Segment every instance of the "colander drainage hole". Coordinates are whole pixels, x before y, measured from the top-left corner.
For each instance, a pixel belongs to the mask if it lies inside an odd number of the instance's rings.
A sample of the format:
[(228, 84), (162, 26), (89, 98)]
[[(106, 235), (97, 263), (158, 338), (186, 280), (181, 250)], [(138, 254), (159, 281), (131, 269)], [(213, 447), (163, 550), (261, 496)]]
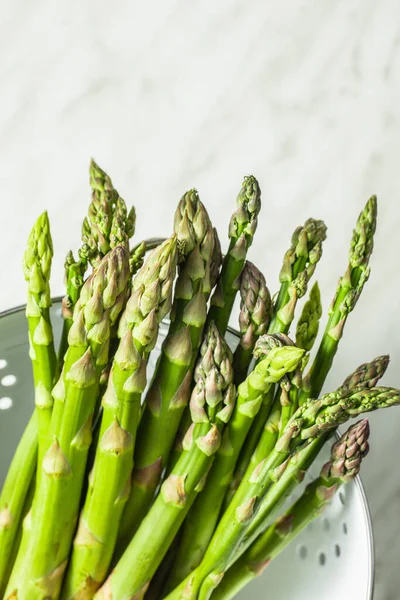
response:
[(13, 403), (12, 399), (9, 397), (4, 397), (0, 398), (0, 410), (6, 410), (10, 409)]
[(321, 552), (318, 559), (321, 566), (325, 566), (326, 562), (326, 557), (325, 553)]
[(345, 505), (345, 498), (343, 493), (341, 492), (339, 492), (339, 498), (342, 505)]
[(4, 376), (1, 380), (1, 385), (5, 387), (9, 387), (15, 384), (17, 380), (16, 376), (11, 374)]
[(337, 544), (335, 544), (335, 549), (334, 547), (335, 552), (335, 556), (338, 558), (339, 558), (341, 554), (341, 550), (339, 545)]
[(346, 536), (348, 532), (347, 524), (344, 522), (342, 525), (343, 532)]
[(330, 529), (330, 523), (328, 519), (326, 518), (324, 518), (322, 524), (323, 528), (325, 531), (329, 531)]
[(6, 360), (4, 359), (0, 359), (0, 369), (4, 369), (7, 365), (8, 364)]
[(307, 558), (308, 550), (307, 552), (307, 547), (303, 545), (301, 545), (298, 549), (298, 554), (300, 558), (304, 560), (305, 559)]

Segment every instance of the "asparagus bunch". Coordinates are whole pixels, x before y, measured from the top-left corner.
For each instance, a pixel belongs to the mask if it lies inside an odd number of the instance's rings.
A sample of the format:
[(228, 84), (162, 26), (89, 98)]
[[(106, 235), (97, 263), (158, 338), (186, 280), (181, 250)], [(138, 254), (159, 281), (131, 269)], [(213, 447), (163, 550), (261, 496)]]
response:
[(369, 422), (365, 419), (349, 427), (349, 428), (332, 447), (330, 461), (324, 465), (318, 478), (309, 484), (301, 496), (287, 511), (265, 530), (240, 558), (230, 567), (221, 582), (211, 596), (213, 600), (230, 600), (249, 582), (263, 573), (273, 559), (281, 553), (308, 525), (312, 521), (322, 513), (329, 504), (337, 491), (341, 486), (353, 480), (359, 473), (362, 459), (368, 454)]
[[(172, 542), (190, 507), (203, 485), (221, 441), (221, 432), (231, 416), (234, 405), (235, 395), (232, 367), (232, 354), (215, 325), (210, 323), (202, 347), (195, 374), (195, 386), (191, 395), (190, 408), (193, 422), (187, 432), (184, 444), (184, 452), (168, 477), (163, 483), (156, 499), (125, 552), (105, 584), (94, 598), (109, 598), (142, 597), (146, 590), (154, 573)], [(126, 574), (132, 565), (136, 565), (128, 578)], [(157, 522), (157, 530), (153, 529)]]
[(40, 466), (41, 471), (29, 520), (26, 525), (19, 551), (6, 591), (6, 596), (13, 594), (21, 600), (30, 599), (58, 598), (78, 515), (80, 498), (84, 478), (87, 455), (91, 441), (91, 430), (101, 371), (108, 362), (110, 328), (117, 320), (121, 309), (125, 302), (126, 287), (129, 277), (128, 257), (123, 247), (118, 246), (104, 258), (82, 288), (80, 299), (75, 307), (73, 323), (68, 336), (69, 346), (66, 355), (60, 387), (65, 391), (56, 401), (51, 418), (48, 449)]
[[(352, 417), (370, 411), (395, 405), (400, 402), (400, 390), (382, 387), (368, 388), (356, 389), (349, 392), (337, 391), (323, 396), (318, 400), (310, 400), (298, 409), (288, 424), (270, 456), (255, 467), (249, 478), (244, 478), (230, 505), (221, 518), (201, 563), (176, 589), (167, 596), (168, 600), (183, 597), (187, 600), (208, 597), (221, 580), (252, 522), (255, 517), (263, 523), (268, 513), (262, 502), (271, 486), (273, 480), (281, 476), (287, 465), (289, 456), (302, 448), (303, 454), (312, 454), (321, 443), (321, 436), (332, 430)], [(260, 532), (256, 529), (253, 534), (256, 538)]]
[(63, 593), (64, 598), (91, 597), (104, 580), (114, 552), (122, 511), (128, 498), (135, 442), (140, 413), (140, 400), (146, 384), (146, 359), (156, 343), (159, 324), (170, 310), (172, 298), (172, 286), (175, 275), (177, 255), (176, 239), (174, 235), (152, 252), (134, 280), (131, 295), (119, 324), (120, 341), (113, 363), (106, 392), (102, 400), (103, 411), (96, 453), (85, 502), (81, 515)]

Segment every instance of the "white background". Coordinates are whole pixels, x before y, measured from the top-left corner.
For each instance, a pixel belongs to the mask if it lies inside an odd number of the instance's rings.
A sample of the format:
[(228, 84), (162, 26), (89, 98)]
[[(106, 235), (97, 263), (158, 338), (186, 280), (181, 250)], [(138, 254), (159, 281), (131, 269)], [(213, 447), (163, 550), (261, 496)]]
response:
[[(329, 384), (335, 387), (357, 364), (388, 351), (393, 359), (384, 383), (400, 386), (399, 313), (400, 222), (398, 205), (400, 197), (400, 140), (399, 93), (400, 9), (397, 0), (292, 0), (285, 2), (230, 0), (187, 2), (183, 0), (97, 2), (3, 0), (0, 13), (0, 163), (1, 233), (0, 310), (24, 302), (25, 290), (21, 267), (23, 247), (31, 225), (42, 210), (49, 210), (56, 254), (53, 272), (53, 294), (62, 294), (63, 260), (68, 249), (78, 247), (81, 222), (89, 202), (88, 165), (91, 155), (110, 174), (121, 195), (138, 208), (137, 239), (170, 233), (174, 207), (186, 188), (196, 186), (226, 246), (227, 224), (243, 174), (253, 173), (259, 179), (263, 193), (263, 208), (251, 257), (264, 272), (272, 292), (277, 290), (279, 268), (293, 228), (310, 216), (327, 220), (328, 236), (317, 275), (327, 307), (339, 276), (345, 269), (348, 244), (354, 222), (366, 199), (375, 192), (379, 200), (379, 220), (371, 278), (346, 330)], [(377, 549), (377, 600), (397, 600), (400, 581), (400, 476), (397, 462), (400, 409), (372, 416), (372, 451), (364, 467), (364, 478), (373, 514)]]

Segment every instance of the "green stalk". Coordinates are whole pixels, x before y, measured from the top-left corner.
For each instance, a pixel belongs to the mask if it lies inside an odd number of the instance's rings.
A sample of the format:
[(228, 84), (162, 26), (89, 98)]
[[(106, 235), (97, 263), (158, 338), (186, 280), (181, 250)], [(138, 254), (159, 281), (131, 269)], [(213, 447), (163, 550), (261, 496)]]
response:
[(318, 396), (321, 391), (327, 375), (331, 367), (349, 314), (354, 308), (369, 276), (370, 272), (368, 265), (373, 248), (373, 239), (376, 227), (377, 213), (377, 198), (373, 195), (366, 204), (357, 221), (350, 244), (349, 263), (344, 276), (340, 278), (338, 287), (330, 309), (328, 321), (314, 361), (303, 385), (303, 389), (300, 395), (300, 404), (308, 398)]
[[(273, 317), (268, 328), (268, 334), (287, 333), (294, 318), (297, 302), (306, 292), (309, 281), (315, 270), (316, 266), (322, 255), (322, 243), (326, 237), (326, 226), (321, 220), (308, 219), (302, 227), (297, 227), (292, 236), (291, 245), (285, 255), (280, 275), (281, 286), (273, 310)], [(280, 406), (277, 401), (274, 405), (274, 389), (271, 389), (263, 398), (262, 404), (259, 413), (254, 421), (246, 444), (240, 457), (230, 493), (227, 498), (231, 498), (235, 490), (236, 483), (242, 479), (257, 445), (262, 435), (264, 429), (275, 431), (280, 415)], [(266, 423), (270, 414), (271, 424)], [(271, 406), (275, 407), (271, 414)], [(271, 440), (272, 448), (275, 442)]]
[(359, 473), (362, 460), (368, 452), (369, 425), (366, 419), (350, 427), (340, 440), (333, 445), (330, 460), (322, 469), (319, 477), (309, 484), (299, 499), (261, 535), (253, 543), (248, 549), (227, 571), (220, 584), (212, 594), (212, 600), (230, 600), (248, 583), (256, 577), (262, 574), (267, 566), (316, 518), (324, 511), (341, 485), (345, 484), (354, 479)]
[(221, 445), (217, 453), (203, 490), (196, 501), (185, 522), (175, 563), (169, 578), (168, 589), (172, 589), (190, 573), (201, 561), (216, 526), (225, 494), (232, 477), (238, 456), (254, 418), (260, 406), (261, 397), (271, 386), (282, 378), (286, 373), (295, 369), (302, 357), (303, 351), (293, 346), (281, 346), (275, 345), (273, 338), (270, 343), (270, 347), (264, 359), (260, 361), (252, 372), (243, 383), (239, 386), (237, 402), (230, 421), (224, 431)]
[[(306, 448), (317, 439), (352, 417), (365, 412), (394, 405), (400, 403), (400, 390), (380, 387), (367, 389), (333, 392), (322, 397), (318, 400), (310, 400), (298, 409), (286, 428), (270, 456), (259, 464), (248, 479), (244, 479), (228, 508), (221, 518), (201, 564), (185, 581), (168, 596), (168, 600), (179, 598), (205, 600), (221, 580), (226, 570), (230, 565), (249, 527), (257, 514), (262, 500), (270, 488), (273, 480), (279, 477), (287, 464), (288, 457), (302, 447)], [(185, 596), (181, 596), (184, 589)]]
[(153, 251), (133, 282), (133, 291), (121, 318), (119, 330), (120, 343), (114, 359), (107, 389), (102, 401), (103, 410), (94, 466), (89, 479), (89, 487), (76, 535), (62, 596), (66, 598), (90, 599), (106, 577), (114, 550), (123, 509), (129, 494), (131, 473), (133, 465), (133, 452), (139, 420), (141, 397), (146, 385), (146, 359), (156, 343), (159, 324), (169, 311), (172, 303), (172, 285), (175, 277), (177, 253), (175, 235)]
[(37, 464), (41, 464), (47, 445), (49, 427), (53, 403), (51, 393), (56, 372), (56, 359), (49, 310), (51, 304), (50, 285), (49, 285), (53, 248), (47, 212), (44, 212), (37, 220), (29, 236), (23, 262), (24, 273), (28, 286), (26, 313), (29, 328), (30, 356), (32, 362), (35, 396), (35, 411), (18, 446), (9, 470), (0, 501), (0, 513), (3, 513), (4, 525), (0, 525), (0, 545), (1, 549), (0, 568), (0, 594), (4, 590), (16, 537), (20, 528), (23, 508), (29, 488), (34, 478)]
[(185, 408), (190, 397), (192, 372), (198, 352), (206, 319), (206, 302), (211, 289), (210, 272), (215, 236), (208, 215), (195, 190), (191, 190), (183, 196), (176, 211), (174, 227), (181, 252), (186, 253), (186, 257), (181, 264), (175, 288), (175, 295), (169, 331), (164, 343), (151, 385), (146, 397), (138, 432), (138, 442), (135, 449), (135, 467), (133, 473), (131, 494), (125, 507), (121, 523), (118, 545), (118, 555), (123, 552), (146, 513), (152, 501), (163, 470), (167, 464), (170, 452)]
[(77, 520), (88, 451), (92, 438), (91, 427), (98, 390), (100, 373), (108, 361), (109, 334), (110, 328), (118, 318), (129, 275), (127, 252), (119, 246), (106, 256), (82, 288), (81, 295), (74, 312), (74, 322), (69, 334), (69, 345), (65, 359), (63, 378), (65, 397), (63, 402), (54, 407), (50, 428), (51, 442), (43, 460), (30, 518), (32, 524), (23, 535), (19, 552), (6, 591), (6, 597), (13, 594), (20, 600), (58, 600)]
[(231, 416), (235, 399), (235, 390), (232, 380), (232, 355), (227, 345), (214, 324), (210, 324), (201, 349), (201, 355), (196, 368), (195, 378), (196, 384), (192, 393), (190, 404), (193, 423), (187, 433), (184, 446), (185, 450), (169, 476), (163, 483), (155, 502), (144, 519), (128, 547), (105, 584), (94, 598), (141, 598), (147, 589), (151, 579), (165, 555), (202, 484), (211, 466), (221, 439), (221, 432)]
[(265, 278), (255, 265), (248, 261), (246, 261), (241, 277), (240, 287), (241, 303), (239, 318), (240, 334), (241, 334), (239, 343), (234, 353), (233, 361), (235, 377), (235, 384), (240, 385), (246, 378), (251, 361), (253, 357), (253, 352), (257, 339), (262, 335), (266, 333), (271, 317), (272, 307), (270, 294), (266, 285)]
[(231, 218), (228, 234), (230, 239), (229, 249), (223, 261), (220, 275), (216, 289), (211, 299), (211, 305), (208, 317), (208, 322), (214, 321), (221, 333), (225, 334), (236, 295), (239, 289), (241, 275), (245, 262), (247, 252), (252, 243), (257, 226), (257, 220), (261, 207), (261, 194), (258, 182), (253, 176), (246, 176), (244, 180), (240, 191), (237, 197), (237, 209)]
[(4, 483), (0, 498), (0, 598), (3, 596), (12, 565), (12, 559), (18, 534), (23, 516), (23, 509), (30, 483), (34, 481), (34, 476), (37, 464), (37, 415), (36, 410), (31, 417), (18, 445)]

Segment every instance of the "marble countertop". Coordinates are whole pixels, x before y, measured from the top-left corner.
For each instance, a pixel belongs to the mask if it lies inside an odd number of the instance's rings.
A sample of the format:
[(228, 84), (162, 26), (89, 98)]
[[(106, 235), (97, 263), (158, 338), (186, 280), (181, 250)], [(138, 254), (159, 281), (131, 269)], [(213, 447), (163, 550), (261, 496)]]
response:
[[(3, 0), (0, 18), (0, 185), (2, 232), (0, 237), (1, 269), (0, 310), (23, 302), (25, 293), (21, 267), (22, 248), (30, 228), (39, 211), (49, 209), (56, 254), (53, 276), (53, 294), (62, 294), (63, 259), (68, 249), (78, 246), (81, 220), (89, 200), (88, 165), (91, 155), (110, 173), (122, 196), (138, 208), (137, 238), (169, 233), (175, 204), (186, 188), (196, 186), (220, 232), (226, 231), (228, 218), (243, 174), (255, 173), (263, 190), (263, 206), (259, 230), (249, 257), (263, 270), (272, 291), (277, 289), (279, 268), (293, 228), (310, 216), (326, 220), (329, 229), (323, 259), (317, 274), (326, 308), (346, 263), (347, 250), (353, 224), (366, 199), (374, 192), (379, 196), (379, 219), (371, 278), (348, 325), (327, 387), (337, 385), (357, 364), (388, 351), (393, 359), (384, 383), (399, 386), (400, 352), (397, 329), (400, 303), (398, 267), (400, 263), (399, 202), (400, 117), (398, 112), (400, 85), (400, 21), (396, 0), (342, 0), (332, 1), (292, 0), (288, 3), (236, 0), (186, 2), (179, 0), (139, 2), (123, 0), (112, 5), (104, 0), (82, 2)], [(376, 543), (376, 600), (398, 600), (400, 583), (400, 481), (395, 447), (400, 423), (400, 409), (371, 415), (372, 449), (362, 474), (372, 511)]]

